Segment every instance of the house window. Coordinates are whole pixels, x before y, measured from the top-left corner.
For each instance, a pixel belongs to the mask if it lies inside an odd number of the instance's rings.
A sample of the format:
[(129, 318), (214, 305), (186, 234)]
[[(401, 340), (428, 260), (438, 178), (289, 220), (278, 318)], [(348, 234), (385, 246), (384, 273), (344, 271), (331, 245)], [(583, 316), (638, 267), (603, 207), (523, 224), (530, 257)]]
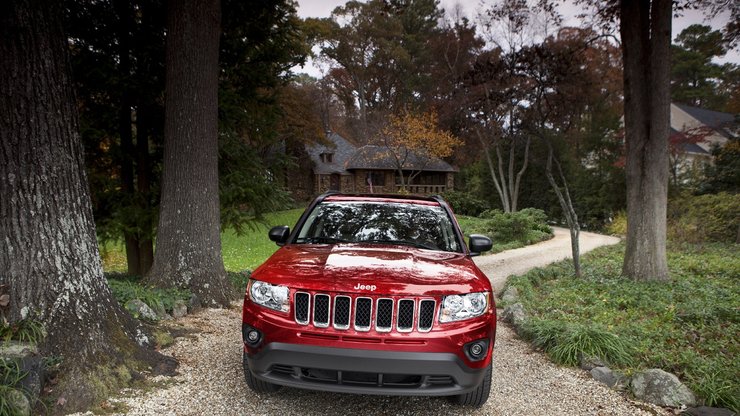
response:
[(366, 176), (366, 181), (367, 185), (376, 186), (384, 186), (385, 184), (385, 173), (383, 172), (368, 172)]
[(320, 157), (321, 162), (326, 163), (332, 163), (333, 161), (333, 153), (322, 153), (321, 152)]

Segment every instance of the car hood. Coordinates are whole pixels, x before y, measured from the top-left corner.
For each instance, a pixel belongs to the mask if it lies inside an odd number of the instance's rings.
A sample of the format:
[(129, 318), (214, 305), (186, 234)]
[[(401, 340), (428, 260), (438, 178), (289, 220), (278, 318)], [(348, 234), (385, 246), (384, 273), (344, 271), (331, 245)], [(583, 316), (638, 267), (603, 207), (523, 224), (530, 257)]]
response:
[(298, 289), (381, 295), (401, 295), (432, 296), (450, 293), (465, 293), (491, 290), (489, 282), (466, 254), (417, 249), (413, 247), (389, 245), (345, 244), (323, 245), (295, 244), (282, 247), (252, 274), (253, 278)]

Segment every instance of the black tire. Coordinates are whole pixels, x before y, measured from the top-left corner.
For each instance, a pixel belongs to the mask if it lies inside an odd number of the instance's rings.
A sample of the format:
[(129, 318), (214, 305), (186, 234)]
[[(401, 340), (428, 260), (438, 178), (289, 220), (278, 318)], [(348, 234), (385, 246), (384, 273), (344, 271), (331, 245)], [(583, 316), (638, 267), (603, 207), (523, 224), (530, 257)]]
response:
[(249, 368), (247, 358), (245, 353), (243, 356), (243, 366), (245, 379), (248, 386), (253, 392), (260, 393), (273, 393), (278, 391), (282, 386), (266, 382), (258, 379), (254, 376)]
[(489, 365), (486, 371), (484, 378), (475, 390), (468, 393), (455, 396), (452, 396), (453, 402), (458, 403), (456, 404), (467, 406), (480, 407), (487, 402), (490, 394), (492, 375), (492, 365)]

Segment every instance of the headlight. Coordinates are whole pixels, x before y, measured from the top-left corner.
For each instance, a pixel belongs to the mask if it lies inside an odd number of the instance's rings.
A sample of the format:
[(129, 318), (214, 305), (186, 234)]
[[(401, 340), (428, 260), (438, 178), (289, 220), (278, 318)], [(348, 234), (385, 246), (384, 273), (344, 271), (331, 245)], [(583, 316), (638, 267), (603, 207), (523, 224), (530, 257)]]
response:
[(480, 292), (461, 295), (452, 295), (444, 297), (442, 303), (439, 320), (442, 323), (462, 320), (482, 315), (487, 310), (488, 302), (488, 292)]
[(250, 280), (249, 292), (250, 298), (254, 302), (265, 307), (283, 312), (289, 312), (289, 289), (285, 286), (274, 285), (260, 281)]

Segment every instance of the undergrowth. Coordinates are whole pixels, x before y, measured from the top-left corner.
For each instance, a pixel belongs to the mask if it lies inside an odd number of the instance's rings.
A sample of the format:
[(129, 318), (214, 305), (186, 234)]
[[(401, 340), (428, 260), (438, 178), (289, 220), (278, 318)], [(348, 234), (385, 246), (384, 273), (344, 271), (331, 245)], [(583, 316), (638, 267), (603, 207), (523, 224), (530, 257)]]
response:
[(669, 244), (668, 258), (671, 279), (669, 283), (632, 281), (621, 276), (624, 246), (620, 245), (598, 249), (583, 258), (583, 278), (574, 278), (571, 264), (567, 261), (511, 278), (509, 283), (518, 289), (519, 299), (532, 317), (532, 321), (525, 330), (525, 334), (556, 361), (575, 366), (578, 354), (597, 355), (626, 372), (650, 368), (659, 368), (677, 375), (708, 405), (740, 410), (740, 382), (737, 376), (740, 372), (740, 337), (740, 262), (737, 245), (713, 243), (700, 245)]
[(21, 370), (18, 363), (13, 360), (0, 359), (0, 415), (7, 415), (12, 416), (19, 415), (20, 411), (13, 404), (12, 395), (20, 392), (14, 387), (26, 376)]
[(44, 336), (44, 329), (41, 323), (29, 319), (25, 319), (9, 324), (0, 323), (0, 339), (6, 342), (12, 340), (28, 343), (37, 344)]
[(108, 276), (108, 281), (114, 296), (119, 303), (124, 306), (131, 300), (138, 299), (145, 303), (157, 313), (164, 311), (168, 313), (172, 313), (175, 303), (179, 300), (187, 302), (190, 298), (191, 294), (188, 290), (176, 288), (170, 288), (166, 289), (150, 287), (145, 285), (140, 282), (139, 278), (117, 274)]
[(528, 208), (514, 213), (505, 213), (499, 210), (491, 210), (485, 211), (478, 217), (457, 216), (459, 222), (464, 235), (475, 234), (482, 234), (488, 236), (493, 242), (492, 252), (494, 253), (522, 247), (552, 238), (552, 230), (546, 222), (547, 217), (542, 210)]

